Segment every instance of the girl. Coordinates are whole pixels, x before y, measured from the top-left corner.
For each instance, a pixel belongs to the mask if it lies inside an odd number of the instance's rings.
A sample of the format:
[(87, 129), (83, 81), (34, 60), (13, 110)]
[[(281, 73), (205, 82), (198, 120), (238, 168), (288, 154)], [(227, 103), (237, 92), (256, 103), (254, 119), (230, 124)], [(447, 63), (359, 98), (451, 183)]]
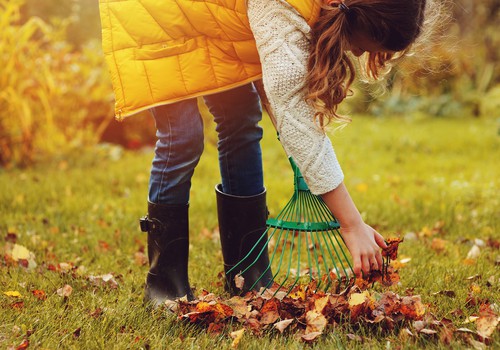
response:
[[(382, 267), (381, 248), (386, 247), (383, 237), (371, 227), (364, 223), (343, 182), (343, 174), (330, 142), (322, 127), (330, 121), (345, 121), (336, 109), (347, 95), (355, 74), (351, 55), (366, 57), (365, 73), (376, 79), (394, 58), (401, 57), (421, 33), (426, 0), (213, 0), (100, 0), (104, 50), (115, 90), (117, 118), (122, 118), (148, 108), (155, 118), (158, 138), (150, 178), (147, 216), (141, 220), (141, 229), (148, 232), (148, 251), (150, 267), (146, 280), (145, 299), (157, 305), (169, 299), (185, 296), (193, 298), (188, 281), (188, 207), (191, 178), (203, 149), (203, 126), (195, 98), (202, 95), (217, 124), (219, 160), (222, 181), (216, 188), (219, 224), (225, 271), (240, 261), (263, 233), (267, 215), (260, 146), (262, 131), (258, 124), (261, 118), (259, 99), (252, 82), (261, 78), (275, 117), (280, 138), (286, 153), (294, 158), (312, 192), (322, 197), (341, 225), (341, 233), (352, 256), (354, 269), (357, 275)], [(268, 257), (264, 254), (245, 276), (244, 291), (257, 280), (268, 264)], [(255, 288), (265, 286), (273, 277), (268, 270)], [(226, 276), (230, 293), (236, 293), (232, 275)]]

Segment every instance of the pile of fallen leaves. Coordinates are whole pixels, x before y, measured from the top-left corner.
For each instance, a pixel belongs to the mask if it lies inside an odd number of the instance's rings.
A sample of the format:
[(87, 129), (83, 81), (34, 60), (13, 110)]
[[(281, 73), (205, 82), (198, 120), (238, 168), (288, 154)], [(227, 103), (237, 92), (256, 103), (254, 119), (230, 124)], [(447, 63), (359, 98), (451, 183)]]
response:
[[(242, 296), (234, 296), (227, 300), (205, 291), (194, 301), (181, 300), (167, 303), (167, 307), (177, 313), (179, 319), (208, 328), (209, 332), (220, 333), (229, 325), (240, 329), (231, 333), (233, 339), (233, 347), (237, 346), (244, 333), (249, 332), (257, 336), (269, 331), (291, 334), (305, 342), (313, 342), (326, 332), (349, 323), (353, 329), (361, 325), (368, 325), (382, 331), (398, 331), (401, 338), (434, 337), (445, 344), (450, 344), (456, 335), (471, 343), (487, 344), (498, 325), (500, 317), (494, 305), (484, 303), (476, 320), (477, 332), (464, 328), (458, 328), (448, 319), (437, 320), (431, 313), (429, 306), (423, 303), (419, 295), (412, 295), (410, 291), (405, 295), (401, 296), (391, 291), (381, 292), (371, 291), (367, 288), (377, 281), (387, 286), (399, 281), (399, 277), (389, 262), (396, 259), (400, 239), (394, 239), (389, 242), (389, 247), (384, 253), (384, 267), (382, 271), (373, 273), (365, 279), (358, 278), (339, 293), (317, 290), (317, 284), (315, 280), (306, 285), (297, 285), (289, 291), (281, 291), (277, 285), (260, 292), (250, 292)], [(359, 335), (346, 334), (351, 340), (364, 341)]]

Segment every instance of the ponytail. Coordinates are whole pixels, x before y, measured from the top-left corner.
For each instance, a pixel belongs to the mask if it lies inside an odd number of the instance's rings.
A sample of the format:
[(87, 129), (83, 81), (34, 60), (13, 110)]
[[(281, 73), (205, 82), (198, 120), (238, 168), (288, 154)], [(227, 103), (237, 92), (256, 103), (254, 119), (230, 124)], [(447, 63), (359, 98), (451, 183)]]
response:
[(377, 79), (388, 71), (390, 61), (405, 55), (408, 49), (420, 34), (422, 27), (426, 0), (335, 0), (323, 6), (318, 20), (311, 29), (311, 49), (308, 62), (308, 74), (306, 80), (307, 92), (306, 101), (315, 107), (316, 113), (314, 117), (321, 127), (333, 120), (341, 122), (349, 122), (348, 118), (337, 113), (338, 106), (351, 92), (350, 88), (355, 78), (355, 67), (350, 57), (345, 53), (351, 49), (351, 39), (354, 31), (361, 32), (390, 52), (372, 52), (368, 53), (364, 67), (367, 77)]

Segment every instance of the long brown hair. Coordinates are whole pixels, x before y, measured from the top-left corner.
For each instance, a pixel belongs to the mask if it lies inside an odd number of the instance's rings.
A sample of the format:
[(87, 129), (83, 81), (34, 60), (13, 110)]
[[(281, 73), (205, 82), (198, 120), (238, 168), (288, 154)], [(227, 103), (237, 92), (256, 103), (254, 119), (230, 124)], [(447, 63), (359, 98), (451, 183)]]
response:
[(338, 105), (350, 94), (350, 87), (355, 77), (355, 66), (346, 52), (350, 50), (351, 37), (354, 32), (362, 33), (387, 50), (393, 52), (376, 52), (368, 53), (366, 58), (365, 71), (367, 76), (374, 79), (378, 78), (391, 60), (403, 56), (422, 31), (426, 0), (343, 0), (345, 1), (323, 6), (318, 20), (311, 29), (312, 44), (308, 64), (308, 73), (306, 82), (308, 90), (307, 101), (316, 108), (315, 118), (321, 126), (333, 119), (339, 121), (346, 121), (350, 119), (337, 114)]

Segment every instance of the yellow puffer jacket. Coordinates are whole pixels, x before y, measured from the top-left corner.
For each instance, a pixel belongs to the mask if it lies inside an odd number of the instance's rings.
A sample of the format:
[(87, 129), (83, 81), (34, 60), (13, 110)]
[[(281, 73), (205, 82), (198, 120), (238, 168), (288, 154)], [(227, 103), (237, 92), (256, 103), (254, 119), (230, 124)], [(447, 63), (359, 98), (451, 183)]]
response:
[[(120, 119), (155, 106), (171, 103), (190, 98), (223, 91), (257, 80), (261, 77), (261, 68), (255, 42), (248, 22), (246, 7), (246, 0), (99, 0), (102, 29), (103, 50), (110, 72), (116, 99), (115, 116)], [(315, 21), (319, 13), (321, 0), (287, 0), (310, 24)]]

